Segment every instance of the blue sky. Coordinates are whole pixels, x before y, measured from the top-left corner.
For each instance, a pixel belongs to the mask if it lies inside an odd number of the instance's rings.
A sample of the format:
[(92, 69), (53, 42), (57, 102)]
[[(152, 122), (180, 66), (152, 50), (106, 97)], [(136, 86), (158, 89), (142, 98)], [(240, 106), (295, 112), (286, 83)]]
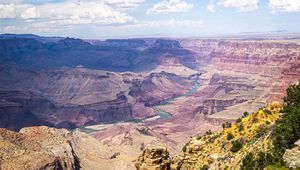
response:
[(193, 36), (207, 36), (237, 34), (248, 32), (260, 32), (264, 33), (281, 31), (282, 32), (300, 33), (300, 0), (0, 0), (0, 33), (31, 33), (49, 36), (67, 36), (85, 38), (131, 37), (172, 36), (182, 37)]

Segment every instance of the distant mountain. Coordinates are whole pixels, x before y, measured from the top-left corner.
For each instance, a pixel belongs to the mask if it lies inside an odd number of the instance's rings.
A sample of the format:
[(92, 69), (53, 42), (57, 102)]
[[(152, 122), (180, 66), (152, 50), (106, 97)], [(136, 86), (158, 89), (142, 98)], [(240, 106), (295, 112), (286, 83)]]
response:
[(50, 42), (56, 42), (65, 38), (61, 37), (56, 37), (58, 36), (52, 37), (48, 37), (40, 36), (32, 34), (0, 34), (0, 39), (10, 39), (19, 38), (34, 39), (41, 42), (45, 43)]
[(138, 71), (149, 70), (159, 65), (160, 59), (164, 54), (179, 58), (181, 63), (189, 67), (193, 67), (187, 63), (194, 60), (192, 53), (182, 48), (178, 42), (173, 40), (157, 40), (151, 43), (147, 43), (143, 40), (134, 39), (122, 40), (93, 41), (93, 44), (80, 39), (68, 38), (50, 38), (27, 34), (22, 35), (6, 34), (0, 35), (0, 61), (4, 64), (16, 64), (26, 68), (35, 69), (42, 69), (62, 67), (64, 66), (71, 67), (76, 67), (80, 65), (87, 68), (114, 71)]

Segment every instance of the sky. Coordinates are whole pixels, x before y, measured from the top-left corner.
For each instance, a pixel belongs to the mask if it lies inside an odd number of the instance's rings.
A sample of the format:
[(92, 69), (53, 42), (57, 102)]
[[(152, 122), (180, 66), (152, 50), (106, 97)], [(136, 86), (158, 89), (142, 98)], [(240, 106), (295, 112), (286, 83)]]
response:
[(279, 32), (296, 33), (300, 33), (300, 0), (0, 0), (0, 33), (30, 33), (47, 36), (65, 36), (84, 38), (151, 37), (170, 36), (183, 37), (225, 35), (252, 33), (274, 33)]

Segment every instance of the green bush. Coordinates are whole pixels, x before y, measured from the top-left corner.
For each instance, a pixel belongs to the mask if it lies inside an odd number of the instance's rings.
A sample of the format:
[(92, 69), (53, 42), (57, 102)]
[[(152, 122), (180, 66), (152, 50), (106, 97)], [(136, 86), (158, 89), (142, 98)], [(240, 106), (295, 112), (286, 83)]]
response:
[(284, 98), (284, 107), (283, 112), (285, 113), (282, 118), (277, 124), (273, 133), (273, 144), (274, 148), (272, 153), (276, 160), (283, 164), (283, 162), (282, 157), (286, 149), (291, 148), (296, 141), (300, 138), (300, 82), (299, 80), (299, 84), (290, 86), (287, 90), (287, 94)]
[(234, 135), (231, 133), (227, 133), (227, 140), (230, 140), (234, 138)]
[[(271, 170), (285, 170), (289, 169), (285, 167), (282, 157), (286, 149), (293, 147), (294, 143), (300, 138), (300, 80), (299, 84), (290, 86), (287, 90), (287, 94), (284, 98), (284, 107), (282, 112), (284, 113), (281, 119), (276, 124), (274, 129), (272, 133), (272, 141), (273, 147), (270, 151), (266, 152), (260, 152), (259, 151), (255, 159), (252, 153), (247, 154), (243, 159), (241, 169), (244, 170), (260, 170), (264, 169)], [(260, 137), (266, 134), (266, 130), (265, 126), (261, 126), (257, 132), (256, 137)], [(271, 114), (271, 112), (264, 110), (267, 114)], [(270, 124), (270, 122), (266, 122), (266, 124)]]
[(246, 110), (243, 114), (243, 117), (247, 117), (249, 114)]
[(185, 152), (186, 152), (187, 148), (186, 146), (187, 145), (183, 146), (182, 151)]
[(230, 149), (231, 152), (236, 152), (240, 150), (243, 146), (243, 143), (239, 140), (234, 140), (236, 141), (232, 141), (232, 147)]
[(236, 120), (236, 123), (240, 123), (242, 120), (243, 119), (239, 118)]
[(255, 166), (255, 162), (254, 157), (252, 152), (249, 153), (243, 158), (242, 163), (241, 170), (254, 170)]
[(253, 154), (254, 153), (249, 153), (244, 157), (242, 161), (241, 170), (264, 170), (264, 169), (270, 162), (267, 161), (271, 158), (268, 157), (271, 155), (269, 155), (264, 152), (261, 151), (257, 154), (256, 159)]
[(231, 123), (227, 122), (223, 124), (222, 123), (222, 127), (225, 129), (226, 128), (230, 128), (232, 126)]

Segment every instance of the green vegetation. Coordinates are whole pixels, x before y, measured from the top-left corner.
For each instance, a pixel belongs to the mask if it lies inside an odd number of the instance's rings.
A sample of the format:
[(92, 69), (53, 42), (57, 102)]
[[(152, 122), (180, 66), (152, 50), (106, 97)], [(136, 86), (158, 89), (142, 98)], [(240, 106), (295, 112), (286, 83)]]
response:
[(242, 118), (238, 118), (236, 121), (236, 123), (240, 123), (242, 120)]
[[(252, 153), (248, 153), (243, 159), (241, 169), (244, 170), (260, 169), (275, 170), (284, 170), (289, 169), (284, 166), (283, 155), (286, 149), (292, 148), (295, 142), (300, 139), (300, 80), (298, 85), (293, 85), (288, 88), (286, 97), (284, 97), (284, 106), (282, 112), (284, 113), (282, 117), (276, 124), (272, 133), (272, 140), (273, 148), (267, 152), (259, 152), (255, 157)], [(266, 130), (263, 126), (257, 133), (256, 137), (260, 137), (264, 135)], [(268, 114), (272, 114), (269, 110), (265, 109), (264, 112)], [(270, 122), (266, 122), (266, 124), (270, 124)]]
[(259, 138), (265, 135), (267, 131), (267, 127), (265, 126), (260, 126), (260, 127), (257, 131), (256, 135), (254, 136), (257, 138)]
[(183, 146), (182, 151), (185, 152), (186, 152), (187, 148), (186, 146), (187, 145)]
[(232, 147), (230, 149), (231, 152), (236, 152), (240, 150), (243, 146), (243, 143), (239, 140), (234, 140), (236, 141), (232, 141)]
[(227, 122), (223, 124), (222, 125), (222, 126), (225, 130), (225, 128), (229, 128), (233, 125), (231, 123)]
[(282, 117), (282, 118), (277, 124), (274, 130), (273, 137), (273, 144), (274, 148), (273, 151), (273, 155), (278, 162), (283, 163), (282, 156), (284, 153), (286, 149), (291, 148), (296, 141), (300, 138), (300, 82), (299, 80), (299, 84), (290, 86), (287, 90), (287, 94), (284, 98), (284, 107), (283, 112), (285, 113)]
[(264, 152), (260, 151), (257, 156), (256, 159), (254, 156), (252, 152), (248, 153), (244, 158), (242, 162), (241, 170), (262, 170), (269, 164), (273, 164), (273, 160), (271, 155)]
[(227, 140), (230, 140), (234, 138), (234, 135), (233, 134), (229, 132), (228, 134), (227, 132)]
[(243, 114), (243, 118), (248, 116), (249, 114), (246, 110)]

